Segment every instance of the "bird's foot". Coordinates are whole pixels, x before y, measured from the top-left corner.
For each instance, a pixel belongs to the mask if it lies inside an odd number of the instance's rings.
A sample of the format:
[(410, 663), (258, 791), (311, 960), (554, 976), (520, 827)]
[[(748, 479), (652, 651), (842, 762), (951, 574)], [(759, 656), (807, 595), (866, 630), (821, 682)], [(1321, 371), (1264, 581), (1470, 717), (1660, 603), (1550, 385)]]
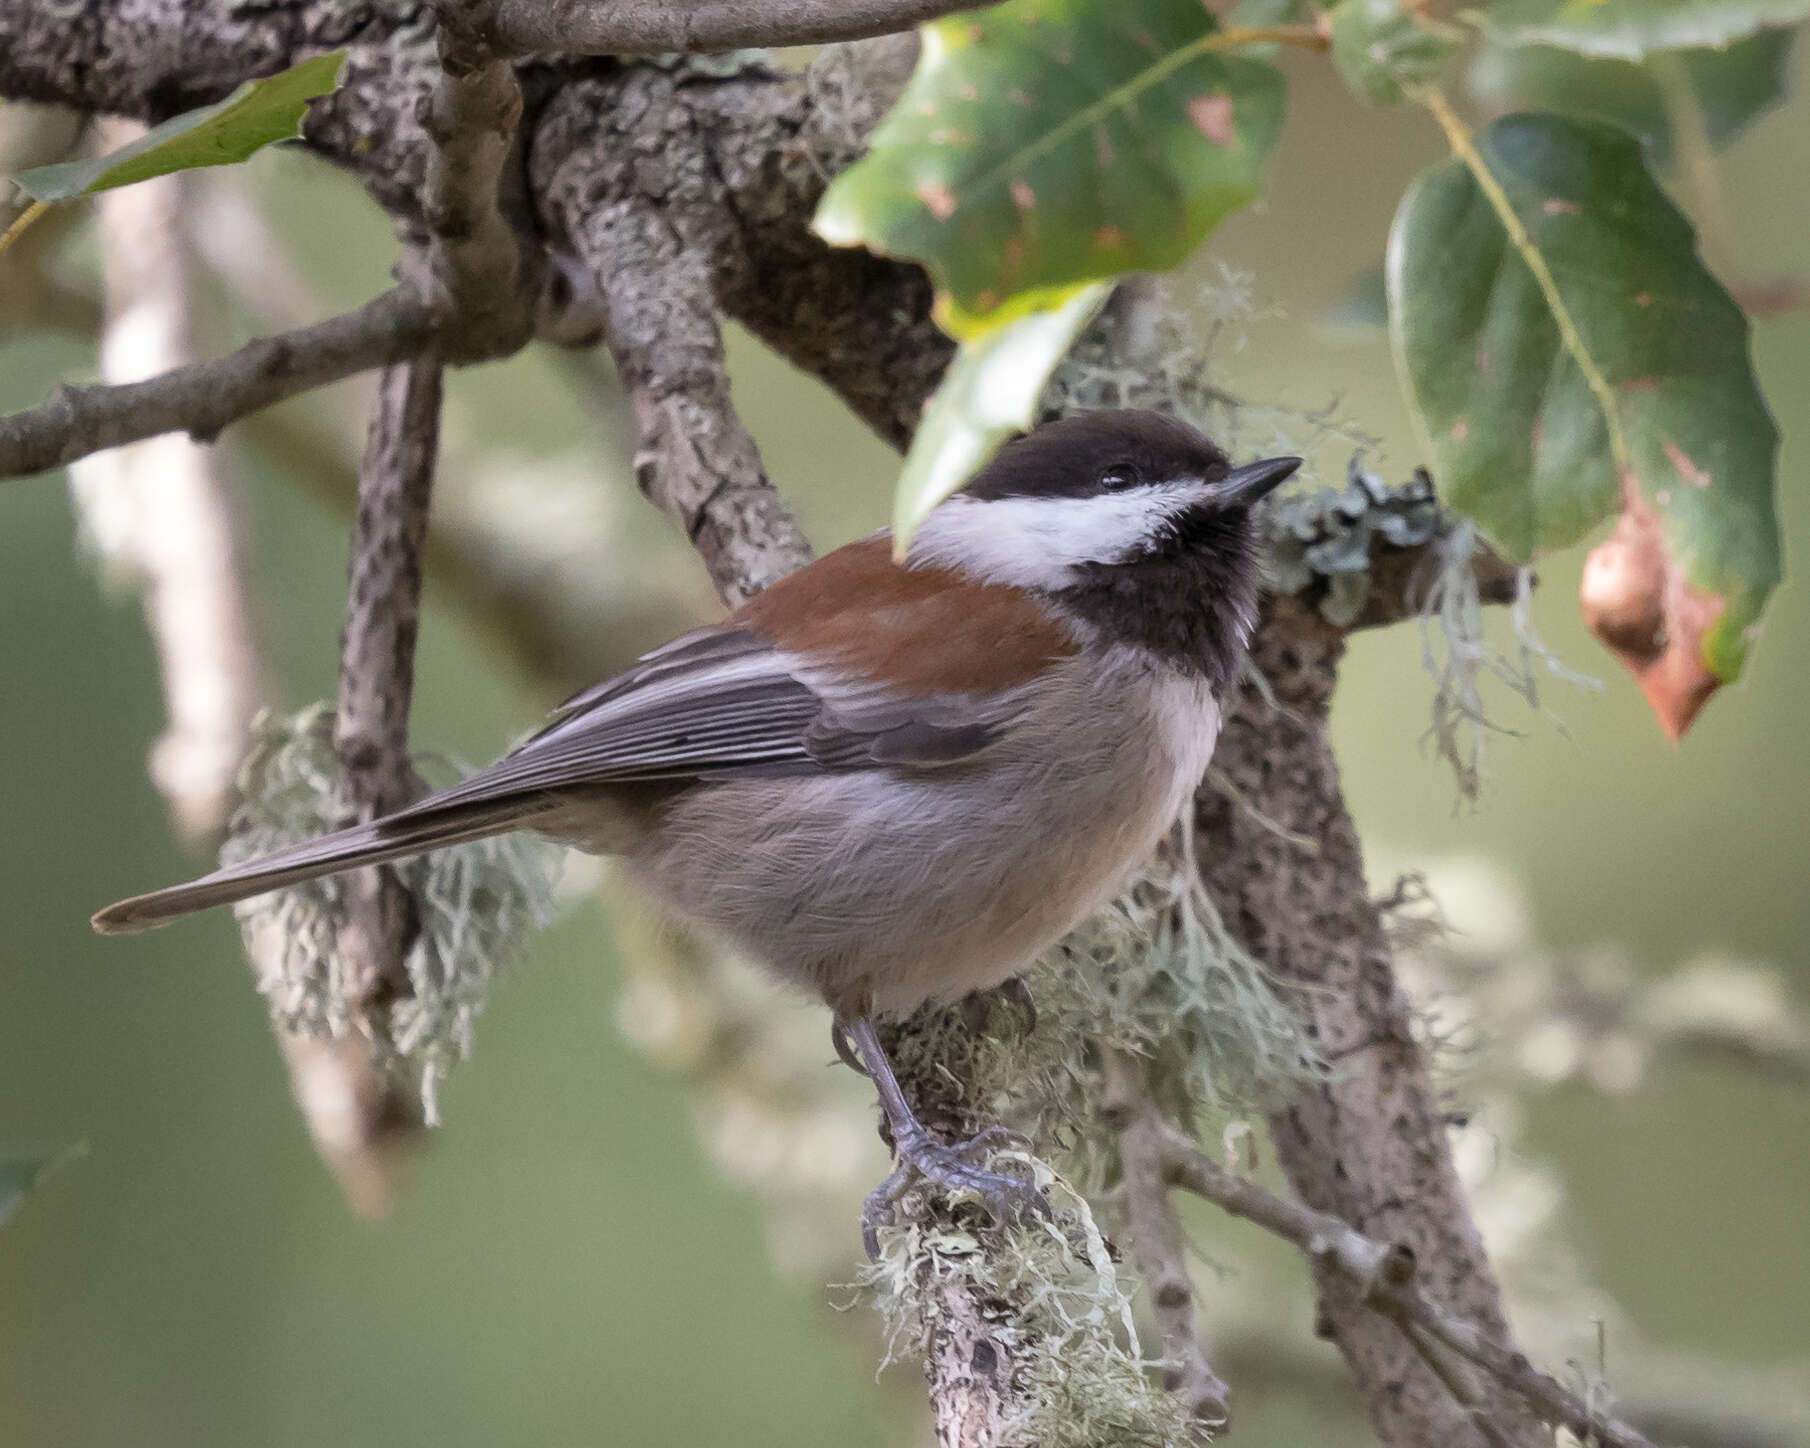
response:
[(1000, 1224), (1031, 1216), (1052, 1219), (1052, 1211), (1042, 1192), (1028, 1179), (995, 1171), (980, 1164), (993, 1149), (1020, 1140), (1006, 1128), (995, 1126), (951, 1147), (937, 1142), (926, 1132), (907, 1133), (895, 1144), (899, 1165), (866, 1199), (862, 1210), (862, 1240), (870, 1260), (879, 1258), (878, 1229), (891, 1221), (898, 1201), (916, 1183), (923, 1180), (951, 1194), (968, 1194), (980, 1199)]

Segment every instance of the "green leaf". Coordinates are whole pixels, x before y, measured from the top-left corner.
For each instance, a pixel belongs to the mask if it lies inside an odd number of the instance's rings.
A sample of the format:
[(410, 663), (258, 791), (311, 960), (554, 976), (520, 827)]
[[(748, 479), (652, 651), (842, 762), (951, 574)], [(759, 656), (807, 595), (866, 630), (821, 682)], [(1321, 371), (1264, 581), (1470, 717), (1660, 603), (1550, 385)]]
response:
[(4, 1225), (16, 1212), (26, 1196), (50, 1170), (84, 1154), (87, 1148), (85, 1142), (77, 1141), (46, 1149), (0, 1149), (0, 1225)]
[(1332, 13), (1331, 40), (1333, 61), (1348, 86), (1361, 100), (1374, 106), (1400, 103), (1406, 90), (1434, 83), (1463, 38), (1462, 31), (1432, 20), (1394, 0), (1343, 0)]
[(896, 549), (902, 551), (929, 512), (968, 481), (1010, 435), (1029, 426), (1048, 377), (1112, 291), (1110, 284), (1096, 283), (1077, 287), (1057, 310), (1029, 314), (962, 345), (927, 405), (904, 464), (895, 495), (893, 529)]
[(1655, 50), (1725, 47), (1764, 28), (1794, 25), (1810, 16), (1810, 0), (1497, 0), (1486, 9), (1469, 13), (1493, 40), (1510, 45), (1533, 44), (1555, 46), (1585, 55), (1638, 61)]
[(1657, 162), (1664, 165), (1671, 156), (1674, 139), (1662, 85), (1648, 65), (1663, 58), (1678, 63), (1696, 98), (1710, 143), (1719, 147), (1730, 144), (1763, 112), (1782, 101), (1787, 89), (1789, 51), (1796, 32), (1769, 28), (1724, 48), (1654, 52), (1643, 63), (1585, 56), (1549, 46), (1483, 44), (1472, 61), (1467, 78), (1472, 93), (1487, 110), (1496, 114), (1528, 109), (1548, 110), (1616, 123), (1647, 141)]
[(240, 162), (270, 143), (297, 137), (310, 100), (334, 90), (347, 51), (339, 50), (311, 58), (273, 76), (243, 84), (223, 101), (175, 116), (132, 143), (103, 157), (34, 168), (14, 178), (38, 202), (64, 201), (178, 171)]
[[(1773, 497), (1777, 434), (1750, 369), (1747, 318), (1698, 260), (1690, 227), (1646, 171), (1637, 140), (1615, 128), (1534, 112), (1498, 120), (1477, 143), (1482, 160), (1545, 263), (1581, 348), (1607, 388), (1613, 416), (1606, 413), (1534, 274), (1470, 170), (1457, 159), (1424, 172), (1402, 200), (1389, 242), (1387, 291), (1398, 367), (1447, 502), (1474, 517), (1502, 552), (1518, 561), (1575, 541), (1626, 507), (1651, 512), (1669, 561), (1705, 602), (1701, 661), (1719, 681), (1736, 677), (1762, 607), (1780, 575), (1780, 542)], [(1622, 437), (1629, 472), (1618, 476), (1612, 431)]]
[(896, 107), (874, 134), (869, 154), (835, 181), (819, 206), (815, 229), (829, 241), (922, 260), (948, 299), (938, 317), (958, 336), (972, 336), (1032, 310), (1052, 307), (1077, 283), (1176, 265), (1223, 219), (1258, 195), (1262, 164), (1280, 128), (1285, 88), (1279, 70), (1264, 62), (1222, 54), (1219, 28), (1200, 0), (1010, 0), (1003, 5), (926, 25), (918, 68)]

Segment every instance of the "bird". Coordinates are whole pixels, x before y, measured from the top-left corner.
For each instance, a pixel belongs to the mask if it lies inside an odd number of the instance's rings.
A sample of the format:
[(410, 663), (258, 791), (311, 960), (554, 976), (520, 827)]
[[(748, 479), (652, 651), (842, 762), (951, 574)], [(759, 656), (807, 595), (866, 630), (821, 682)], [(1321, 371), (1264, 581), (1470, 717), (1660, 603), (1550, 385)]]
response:
[(92, 918), (100, 933), (131, 932), (302, 881), (522, 828), (619, 861), (628, 876), (671, 913), (708, 929), (829, 1006), (838, 1050), (873, 1080), (897, 1165), (863, 1210), (863, 1234), (872, 1253), (878, 1224), (908, 1180), (978, 1195), (998, 1218), (1044, 1205), (1027, 1181), (978, 1165), (974, 1143), (944, 1143), (920, 1123), (883, 1051), (874, 1022), (1008, 983), (1110, 900), (1156, 847), (1204, 775), (1257, 618), (1262, 566), (1253, 506), (1300, 467), (1295, 456), (1237, 465), (1201, 431), (1167, 413), (1100, 409), (1044, 423), (1007, 442), (965, 485), (930, 512), (901, 551), (886, 531), (843, 546), (771, 585), (718, 623), (686, 634), (556, 707), (546, 725), (490, 767), (388, 815), (106, 907)]

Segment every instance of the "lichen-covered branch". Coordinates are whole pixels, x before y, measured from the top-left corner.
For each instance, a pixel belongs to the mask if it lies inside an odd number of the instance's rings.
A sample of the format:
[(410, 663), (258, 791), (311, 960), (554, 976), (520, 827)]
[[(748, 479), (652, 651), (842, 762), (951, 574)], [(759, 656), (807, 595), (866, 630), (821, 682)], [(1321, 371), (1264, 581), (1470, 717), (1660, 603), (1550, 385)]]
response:
[[(1269, 1118), (1277, 1153), (1295, 1191), (1310, 1206), (1411, 1253), (1426, 1291), (1500, 1342), (1513, 1344), (1501, 1296), (1457, 1179), (1425, 1054), (1412, 1033), (1409, 1004), (1394, 978), (1390, 949), (1366, 886), (1356, 830), (1343, 801), (1326, 725), (1343, 633), (1292, 599), (1272, 599), (1254, 641), (1253, 660), (1265, 684), (1247, 681), (1230, 704), (1215, 759), (1240, 801), (1209, 787), (1195, 801), (1207, 884), (1233, 934), (1275, 975), (1332, 1071)], [(1471, 1424), (1393, 1324), (1378, 1318), (1320, 1272), (1320, 1328), (1337, 1341), (1354, 1371), (1378, 1434), (1390, 1444), (1446, 1448), (1480, 1442)], [(1513, 1403), (1499, 1401), (1489, 1411), (1518, 1441), (1532, 1441), (1538, 1430)]]
[(83, 387), (57, 386), (44, 405), (0, 418), (0, 477), (23, 477), (102, 450), (176, 431), (205, 442), (244, 415), (287, 398), (418, 353), (434, 335), (433, 315), (412, 289), (399, 286), (356, 309), (310, 327), (257, 340), (221, 358), (175, 368), (145, 381)]
[[(439, 361), (431, 357), (387, 369), (381, 381), (360, 476), (333, 743), (340, 805), (362, 820), (405, 803), (414, 789), (407, 748), (407, 724), (419, 608), (420, 560), (437, 438), (440, 385)], [(356, 1214), (386, 1216), (395, 1201), (401, 1173), (424, 1125), (420, 1101), (365, 1034), (356, 1031), (330, 1036), (278, 1023), (278, 1033), (309, 1133)], [(387, 1009), (411, 989), (404, 961), (418, 926), (412, 897), (390, 867), (348, 874), (339, 901), (334, 936), (349, 986), (344, 1008), (353, 1012)], [(293, 943), (277, 916), (255, 921), (247, 931), (247, 949), (262, 980), (280, 980)]]
[[(709, 263), (729, 223), (720, 180), (712, 172), (685, 107), (673, 104), (662, 72), (648, 70), (627, 79), (614, 107), (600, 113), (584, 104), (584, 91), (557, 99), (542, 120), (532, 175), (544, 211), (556, 220), (587, 266), (604, 302), (607, 341), (633, 405), (640, 437), (635, 469), (642, 491), (682, 528), (703, 559), (721, 596), (734, 606), (809, 559), (809, 547), (785, 503), (764, 472), (755, 444), (734, 411)], [(575, 144), (565, 128), (583, 128), (586, 143)]]
[[(360, 473), (358, 508), (353, 530), (347, 614), (342, 640), (334, 739), (343, 802), (358, 823), (404, 806), (416, 792), (407, 741), (420, 604), (421, 566), (437, 448), (441, 397), (441, 364), (430, 354), (384, 372)], [(350, 973), (361, 1004), (378, 1005), (409, 989), (403, 958), (416, 928), (413, 905), (392, 868), (374, 867), (350, 873), (346, 881), (346, 917), (340, 929), (339, 949), (353, 964)]]
[(1616, 1448), (1653, 1448), (1648, 1439), (1632, 1427), (1604, 1414), (1550, 1376), (1533, 1367), (1516, 1347), (1444, 1306), (1423, 1290), (1419, 1260), (1409, 1247), (1359, 1232), (1342, 1219), (1273, 1194), (1254, 1182), (1220, 1166), (1172, 1127), (1162, 1133), (1161, 1152), (1165, 1179), (1292, 1243), (1330, 1274), (1341, 1278), (1355, 1307), (1368, 1309), (1401, 1328), (1412, 1327), (1486, 1372), (1495, 1382), (1533, 1406), (1548, 1423), (1566, 1428), (1582, 1441), (1595, 1441)]
[[(421, 559), (438, 437), (442, 367), (433, 354), (387, 369), (381, 380), (360, 474), (333, 741), (340, 804), (360, 821), (402, 806), (415, 793), (407, 735), (421, 579)], [(397, 1177), (423, 1125), (421, 1104), (363, 1033), (353, 1031), (332, 1039), (280, 1028), (301, 1105), (318, 1149), (341, 1183), (352, 1209), (368, 1217), (386, 1214), (396, 1195)], [(334, 928), (350, 1012), (385, 1010), (411, 989), (404, 959), (419, 927), (414, 901), (395, 871), (388, 866), (361, 869), (346, 876)], [(275, 923), (248, 932), (248, 947), (263, 976), (279, 979), (289, 943)]]

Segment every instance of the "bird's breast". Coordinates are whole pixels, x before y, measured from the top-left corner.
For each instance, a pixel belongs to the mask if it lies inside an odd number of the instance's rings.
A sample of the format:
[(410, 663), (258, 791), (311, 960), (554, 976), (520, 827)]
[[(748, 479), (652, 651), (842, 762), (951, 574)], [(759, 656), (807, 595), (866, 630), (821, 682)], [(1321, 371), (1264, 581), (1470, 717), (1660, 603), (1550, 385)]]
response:
[(951, 999), (1011, 978), (1107, 902), (1153, 850), (1205, 770), (1219, 727), (1219, 710), (1207, 686), (1129, 649), (1078, 655), (1032, 700), (1001, 743), (969, 762), (939, 770), (874, 770), (727, 783), (685, 793), (629, 862), (631, 870), (680, 910), (724, 932), (783, 976), (809, 983), (838, 1009), (907, 1010), (928, 999)]

